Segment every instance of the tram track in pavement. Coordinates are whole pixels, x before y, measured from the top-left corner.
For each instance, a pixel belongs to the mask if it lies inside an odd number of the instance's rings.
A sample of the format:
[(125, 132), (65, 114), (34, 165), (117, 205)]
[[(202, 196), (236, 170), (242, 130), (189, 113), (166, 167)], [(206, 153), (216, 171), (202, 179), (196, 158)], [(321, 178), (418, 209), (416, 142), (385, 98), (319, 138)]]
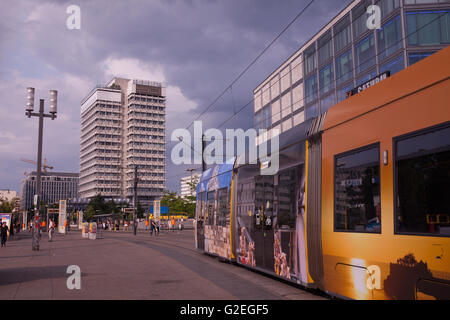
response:
[[(256, 290), (262, 290), (259, 296), (251, 299), (267, 299), (271, 300), (286, 299), (326, 299), (330, 297), (322, 294), (318, 294), (313, 290), (309, 290), (290, 282), (282, 281), (267, 274), (252, 270), (235, 263), (221, 259), (219, 257), (207, 254), (194, 248), (194, 246), (184, 246), (179, 244), (187, 244), (184, 240), (164, 237), (167, 233), (157, 236), (144, 235), (146, 237), (125, 237), (125, 235), (132, 235), (131, 232), (115, 238), (114, 239), (155, 250), (180, 263), (190, 270), (215, 283), (225, 288), (235, 296), (239, 296), (239, 292), (232, 284), (236, 286), (239, 281), (249, 282), (248, 285)], [(241, 296), (240, 299), (248, 299), (248, 296)]]
[[(138, 239), (152, 240), (151, 241), (150, 243), (156, 243), (173, 247), (176, 247), (181, 249), (188, 250), (195, 253), (202, 253), (196, 249), (195, 250), (194, 243), (194, 239), (192, 236), (192, 245), (186, 245), (186, 246), (174, 244), (174, 242), (180, 244), (186, 244), (186, 241), (181, 240), (172, 238), (165, 237), (165, 235), (170, 235), (167, 233), (160, 233), (159, 235), (155, 236), (151, 236), (148, 234), (144, 234), (144, 237), (142, 237), (142, 233), (138, 234), (136, 238), (136, 243), (138, 244), (139, 243)], [(116, 233), (113, 235), (120, 235), (118, 236), (126, 235), (130, 235), (130, 233)], [(122, 237), (117, 238), (116, 236), (112, 239), (123, 240)], [(179, 235), (179, 232), (178, 234), (174, 234), (175, 236)]]

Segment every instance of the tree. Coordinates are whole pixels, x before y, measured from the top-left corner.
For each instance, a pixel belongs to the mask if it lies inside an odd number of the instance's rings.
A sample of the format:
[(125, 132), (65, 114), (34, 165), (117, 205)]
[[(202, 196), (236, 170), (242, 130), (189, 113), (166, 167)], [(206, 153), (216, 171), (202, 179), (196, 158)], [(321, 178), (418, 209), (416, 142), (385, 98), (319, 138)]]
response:
[(140, 219), (144, 217), (144, 210), (141, 205), (139, 201), (137, 204), (137, 208), (136, 213), (138, 219)]
[(95, 210), (93, 206), (89, 204), (85, 212), (84, 213), (84, 220), (89, 221), (93, 220), (95, 213), (96, 213)]
[(13, 211), (14, 207), (14, 202), (12, 201), (3, 200), (5, 201), (1, 201), (0, 206), (0, 212), (3, 213), (11, 213)]
[(191, 196), (184, 198), (178, 196), (176, 192), (165, 191), (162, 199), (161, 200), (161, 205), (169, 207), (169, 214), (178, 214), (185, 213), (192, 219), (195, 215), (195, 197)]
[(102, 214), (106, 213), (109, 207), (108, 206), (105, 202), (104, 198), (99, 194), (98, 194), (91, 199), (88, 206), (91, 206), (94, 210), (94, 212), (98, 212), (101, 214)]
[(120, 208), (118, 207), (114, 201), (115, 200), (109, 200), (105, 205), (105, 213), (110, 214), (116, 214), (120, 212)]

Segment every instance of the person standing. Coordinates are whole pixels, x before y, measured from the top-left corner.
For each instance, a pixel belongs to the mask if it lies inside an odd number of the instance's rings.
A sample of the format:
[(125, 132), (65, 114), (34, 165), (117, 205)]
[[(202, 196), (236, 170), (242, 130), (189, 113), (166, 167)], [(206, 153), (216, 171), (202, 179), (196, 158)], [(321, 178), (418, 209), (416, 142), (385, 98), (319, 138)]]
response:
[(175, 231), (175, 220), (172, 216), (171, 223), (172, 231)]
[(2, 247), (6, 246), (7, 237), (8, 233), (8, 228), (6, 224), (6, 222), (3, 222), (0, 228), (1, 246)]

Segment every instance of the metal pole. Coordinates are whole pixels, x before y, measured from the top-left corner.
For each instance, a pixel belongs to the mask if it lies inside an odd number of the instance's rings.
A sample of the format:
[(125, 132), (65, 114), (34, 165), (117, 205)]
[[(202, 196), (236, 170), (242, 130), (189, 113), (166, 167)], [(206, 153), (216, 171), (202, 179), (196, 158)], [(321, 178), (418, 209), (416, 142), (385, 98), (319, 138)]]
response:
[(202, 172), (206, 171), (206, 163), (204, 159), (204, 155), (206, 146), (205, 135), (202, 135)]
[(137, 170), (137, 166), (135, 166), (134, 175), (134, 204), (133, 217), (134, 235), (138, 234), (137, 233), (136, 217), (137, 211), (137, 187), (138, 183)]
[(39, 118), (38, 146), (37, 165), (36, 191), (37, 197), (37, 202), (35, 210), (34, 224), (33, 228), (33, 232), (32, 251), (39, 251), (40, 234), (39, 233), (39, 216), (41, 197), (41, 173), (42, 157), (43, 131), (44, 109), (44, 99), (40, 99)]

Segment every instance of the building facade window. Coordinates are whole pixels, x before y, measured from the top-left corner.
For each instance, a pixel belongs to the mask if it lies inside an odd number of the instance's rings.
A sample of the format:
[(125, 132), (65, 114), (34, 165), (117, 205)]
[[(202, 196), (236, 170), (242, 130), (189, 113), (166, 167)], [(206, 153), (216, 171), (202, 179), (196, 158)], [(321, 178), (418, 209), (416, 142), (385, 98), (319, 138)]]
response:
[(446, 124), (414, 133), (394, 139), (395, 153), (395, 169), (396, 177), (395, 192), (396, 198), (395, 229), (396, 233), (450, 236), (450, 179), (450, 122)]
[(270, 105), (263, 109), (264, 117), (264, 128), (269, 128), (271, 124), (271, 110)]
[(336, 59), (336, 81), (338, 85), (343, 83), (352, 78), (353, 78), (353, 66), (352, 51), (350, 50), (344, 53)]
[(391, 76), (396, 73), (404, 69), (404, 59), (403, 54), (400, 54), (400, 55), (391, 60), (387, 62), (386, 62), (380, 66), (380, 73), (387, 72), (385, 71), (390, 71)]
[(335, 196), (334, 211), (334, 227), (335, 231), (359, 232), (372, 233), (381, 233), (381, 201), (380, 194), (379, 145), (376, 144), (335, 156), (334, 175)]
[(262, 110), (261, 110), (256, 113), (255, 112), (254, 121), (254, 125), (255, 129), (265, 129), (263, 128), (264, 122), (264, 114)]
[(319, 115), (319, 108), (318, 103), (315, 103), (306, 107), (306, 118), (309, 119), (316, 117)]
[(334, 92), (329, 95), (325, 97), (321, 98), (320, 107), (321, 114), (327, 111), (328, 109), (334, 105), (335, 105), (335, 96)]
[(447, 3), (450, 1), (448, 0), (404, 0), (406, 5), (421, 4), (425, 4), (442, 3)]
[(305, 95), (306, 103), (309, 103), (317, 99), (317, 76), (314, 74), (305, 80)]
[(381, 29), (378, 30), (378, 55), (380, 60), (381, 60), (394, 53), (402, 48), (402, 33), (400, 16), (396, 16), (396, 17), (384, 24)]
[(333, 63), (331, 63), (326, 66), (320, 70), (319, 75), (320, 87), (320, 91), (321, 95), (326, 93), (333, 89), (334, 89), (334, 78)]
[(337, 93), (337, 101), (340, 102), (346, 99), (347, 97), (347, 92), (348, 92), (353, 89), (353, 82), (351, 82), (345, 85), (340, 88), (338, 88)]
[(360, 76), (356, 79), (356, 86), (359, 86), (364, 83), (370, 80), (376, 76), (377, 74), (375, 69), (372, 70), (365, 74)]
[(354, 40), (362, 35), (367, 31), (368, 31), (367, 24), (367, 20), (369, 16), (367, 13), (367, 7), (371, 5), (372, 0), (361, 0), (360, 4), (359, 4), (353, 9), (352, 14), (353, 18), (353, 22)]
[(347, 16), (340, 20), (334, 27), (334, 37), (335, 53), (339, 52), (351, 43), (352, 39), (351, 36), (351, 32), (350, 17), (348, 14)]
[(435, 51), (430, 51), (432, 52), (412, 52), (408, 54), (408, 59), (409, 65), (413, 65), (414, 63), (418, 62), (423, 59), (435, 53)]
[(408, 39), (408, 46), (416, 46), (437, 45), (450, 43), (450, 10), (440, 10), (438, 11), (429, 11), (407, 12), (406, 15), (406, 20)]
[(331, 30), (327, 31), (322, 37), (318, 39), (318, 52), (319, 66), (325, 63), (331, 58), (333, 54), (333, 50), (331, 36)]
[(307, 75), (314, 71), (317, 67), (316, 58), (315, 44), (312, 44), (304, 53), (304, 66), (305, 70), (304, 74)]
[(390, 14), (392, 12), (398, 8), (399, 8), (400, 5), (399, 0), (380, 0), (376, 2), (376, 5), (380, 6), (382, 18), (384, 18)]
[(375, 54), (374, 37), (372, 33), (368, 36), (355, 45), (355, 58), (356, 72), (359, 73), (364, 71), (368, 69), (375, 64)]

